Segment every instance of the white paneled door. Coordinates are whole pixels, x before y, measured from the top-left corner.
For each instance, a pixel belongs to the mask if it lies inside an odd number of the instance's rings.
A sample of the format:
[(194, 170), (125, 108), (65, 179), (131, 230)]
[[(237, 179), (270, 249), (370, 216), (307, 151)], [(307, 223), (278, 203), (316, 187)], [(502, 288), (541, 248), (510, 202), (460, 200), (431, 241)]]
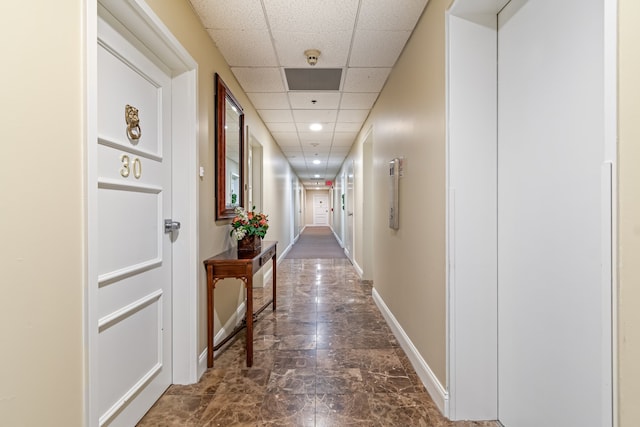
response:
[(328, 194), (314, 194), (313, 197), (314, 219), (314, 225), (328, 225), (329, 205), (329, 199)]
[(96, 352), (91, 355), (97, 374), (97, 396), (92, 396), (98, 408), (100, 425), (117, 426), (133, 426), (171, 383), (171, 341), (171, 276), (172, 270), (171, 247), (172, 232), (165, 233), (164, 220), (171, 217), (171, 80), (165, 72), (151, 61), (103, 20), (99, 19), (98, 34), (98, 179), (96, 185), (98, 189), (98, 266), (99, 272), (96, 308), (98, 315)]
[(611, 237), (604, 230), (610, 221), (611, 203), (606, 189), (609, 177), (605, 177), (604, 94), (603, 0), (512, 0), (498, 15), (498, 334), (499, 419), (506, 427), (599, 427), (612, 425), (610, 278), (602, 273), (609, 269), (607, 255), (611, 248)]

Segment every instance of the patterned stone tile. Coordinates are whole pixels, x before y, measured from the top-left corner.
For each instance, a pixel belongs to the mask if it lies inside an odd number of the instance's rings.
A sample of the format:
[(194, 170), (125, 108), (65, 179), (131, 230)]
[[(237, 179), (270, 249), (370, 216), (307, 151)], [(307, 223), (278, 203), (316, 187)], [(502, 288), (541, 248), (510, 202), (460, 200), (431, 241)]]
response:
[(165, 394), (149, 411), (138, 425), (140, 427), (195, 427), (200, 425), (200, 418), (210, 401), (211, 396), (193, 395), (169, 395)]
[[(278, 267), (278, 307), (275, 312), (267, 308), (254, 324), (254, 355), (252, 368), (246, 368), (245, 329), (215, 354), (214, 368), (207, 370), (197, 385), (172, 385), (142, 420), (140, 426), (212, 427), (225, 426), (339, 427), (344, 426), (365, 427), (498, 427), (495, 422), (449, 421), (441, 415), (371, 297), (372, 284), (361, 282), (351, 264), (346, 259), (293, 260), (285, 259)], [(254, 306), (258, 307), (271, 298), (271, 287), (269, 283), (263, 288), (254, 288)]]
[(274, 369), (271, 373), (267, 388), (267, 392), (272, 394), (274, 393), (314, 395), (316, 391), (316, 373), (314, 369)]

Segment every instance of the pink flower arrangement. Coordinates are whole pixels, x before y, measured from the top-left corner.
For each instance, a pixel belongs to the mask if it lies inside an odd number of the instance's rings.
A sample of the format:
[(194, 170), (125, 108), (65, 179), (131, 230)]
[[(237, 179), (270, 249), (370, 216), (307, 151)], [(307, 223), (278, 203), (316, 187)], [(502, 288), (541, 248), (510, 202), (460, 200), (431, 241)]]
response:
[(255, 213), (255, 205), (252, 211), (247, 211), (242, 207), (235, 207), (235, 216), (232, 220), (231, 224), (232, 228), (230, 235), (236, 240), (240, 240), (247, 236), (256, 235), (263, 239), (268, 229), (268, 216), (263, 213)]

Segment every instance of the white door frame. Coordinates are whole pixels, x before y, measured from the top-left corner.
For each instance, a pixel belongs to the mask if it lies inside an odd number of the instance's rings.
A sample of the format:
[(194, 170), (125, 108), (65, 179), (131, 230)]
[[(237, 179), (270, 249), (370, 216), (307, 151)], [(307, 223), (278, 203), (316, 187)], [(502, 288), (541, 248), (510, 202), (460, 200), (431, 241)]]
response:
[[(461, 190), (464, 183), (456, 182), (451, 173), (456, 164), (451, 152), (452, 145), (464, 140), (459, 138), (465, 131), (473, 134), (474, 144), (485, 137), (487, 144), (498, 146), (495, 131), (497, 98), (487, 93), (486, 88), (495, 86), (497, 80), (496, 53), (497, 33), (497, 14), (508, 0), (456, 0), (447, 13), (447, 211), (447, 375), (448, 393), (433, 398), (445, 415), (453, 419), (479, 419), (478, 413), (494, 408), (497, 417), (497, 394), (484, 393), (488, 384), (483, 384), (482, 371), (488, 369), (497, 373), (497, 352), (489, 346), (476, 346), (473, 341), (493, 336), (497, 328), (497, 317), (487, 312), (480, 316), (467, 301), (484, 301), (488, 295), (497, 295), (497, 284), (485, 276), (485, 282), (474, 281), (473, 286), (466, 286), (461, 274), (477, 274), (472, 264), (465, 264), (463, 260), (478, 256), (484, 259), (487, 255), (485, 246), (479, 251), (461, 241), (460, 230), (478, 226), (479, 217), (460, 216)], [(603, 400), (613, 399), (613, 414), (604, 415), (613, 417), (613, 426), (618, 426), (617, 371), (617, 347), (613, 339), (617, 336), (617, 313), (616, 270), (611, 267), (617, 264), (616, 207), (617, 179), (617, 0), (604, 0), (604, 73), (605, 163), (602, 168), (603, 210), (602, 240), (611, 243), (611, 249), (605, 248), (602, 255), (602, 299), (603, 315), (611, 324), (611, 330), (603, 331), (603, 354), (605, 375), (611, 375), (613, 396), (603, 395)], [(454, 88), (465, 87), (464, 96), (454, 99), (450, 90)], [(485, 122), (494, 123), (493, 128), (481, 128)], [(456, 67), (466, 68), (462, 73)], [(490, 30), (493, 21), (495, 32)], [(473, 347), (473, 352), (463, 351)], [(483, 393), (473, 393), (480, 388)], [(473, 321), (461, 324), (465, 319)], [(467, 207), (472, 200), (466, 199)], [(473, 399), (463, 398), (473, 395)]]
[(173, 352), (172, 383), (187, 384), (196, 382), (198, 378), (198, 258), (197, 163), (197, 65), (195, 61), (143, 0), (100, 0), (100, 5), (92, 1), (85, 2), (85, 104), (85, 182), (85, 247), (86, 283), (84, 302), (85, 385), (84, 390), (85, 426), (97, 426), (99, 416), (94, 398), (97, 388), (95, 381), (97, 368), (91, 355), (97, 353), (97, 256), (97, 189), (93, 184), (97, 182), (97, 80), (97, 15), (103, 16), (141, 51), (151, 53), (161, 61), (161, 65), (172, 77), (172, 137), (173, 141), (172, 158), (172, 187), (181, 191), (173, 191), (172, 206), (173, 219), (181, 222), (182, 226), (173, 245), (173, 282), (181, 285), (173, 288), (173, 333), (172, 342)]

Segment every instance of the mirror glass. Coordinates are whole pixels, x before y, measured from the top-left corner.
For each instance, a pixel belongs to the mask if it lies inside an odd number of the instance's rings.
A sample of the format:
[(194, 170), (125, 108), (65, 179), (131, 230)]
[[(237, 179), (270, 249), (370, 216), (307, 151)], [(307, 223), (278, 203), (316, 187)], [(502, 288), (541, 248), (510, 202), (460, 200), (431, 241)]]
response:
[(219, 76), (216, 73), (216, 201), (216, 219), (234, 218), (234, 207), (243, 206), (244, 194), (243, 171), (243, 150), (244, 144), (243, 124), (244, 114), (240, 105)]

